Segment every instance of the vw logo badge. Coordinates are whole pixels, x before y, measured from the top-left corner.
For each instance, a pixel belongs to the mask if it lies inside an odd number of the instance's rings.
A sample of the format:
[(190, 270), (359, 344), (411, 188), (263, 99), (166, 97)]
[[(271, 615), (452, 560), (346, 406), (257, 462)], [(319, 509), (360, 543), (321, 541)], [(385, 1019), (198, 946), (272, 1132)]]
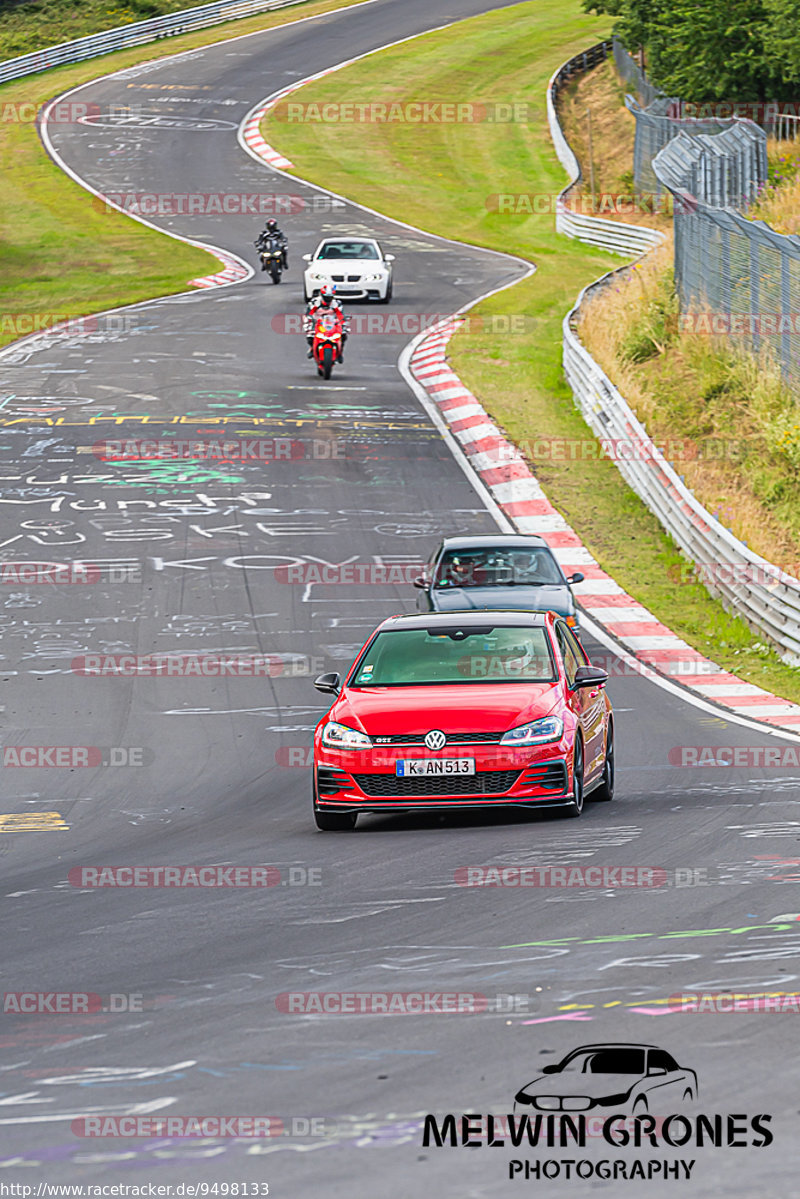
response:
[(446, 743), (446, 736), (441, 730), (432, 730), (426, 734), (424, 740), (427, 748), (434, 751), (442, 749)]

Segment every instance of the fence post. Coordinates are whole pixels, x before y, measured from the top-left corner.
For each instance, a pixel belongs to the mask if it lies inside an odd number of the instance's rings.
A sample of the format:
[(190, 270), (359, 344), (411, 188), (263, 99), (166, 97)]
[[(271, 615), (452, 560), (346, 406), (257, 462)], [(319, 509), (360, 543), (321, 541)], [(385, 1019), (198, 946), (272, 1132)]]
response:
[[(750, 316), (757, 316), (760, 310), (759, 242), (752, 236), (750, 242)], [(757, 319), (752, 323), (753, 333), (753, 347), (755, 354), (760, 351), (761, 344), (760, 331)]]

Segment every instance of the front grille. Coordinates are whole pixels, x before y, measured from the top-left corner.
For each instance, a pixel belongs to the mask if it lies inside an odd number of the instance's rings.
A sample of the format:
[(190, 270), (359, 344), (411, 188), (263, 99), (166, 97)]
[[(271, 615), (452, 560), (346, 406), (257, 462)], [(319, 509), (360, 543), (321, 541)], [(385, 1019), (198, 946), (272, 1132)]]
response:
[(398, 777), (390, 774), (354, 774), (353, 778), (366, 795), (381, 797), (408, 797), (413, 798), (429, 796), (497, 794), (505, 793), (513, 787), (521, 772), (512, 770), (479, 772), (471, 776), (460, 776), (457, 780), (451, 776), (424, 776), (413, 778)]
[(334, 275), (330, 276), (332, 280), (336, 282), (344, 282), (344, 275)]
[(567, 786), (567, 774), (566, 763), (558, 761), (531, 766), (525, 769), (521, 782), (521, 786), (538, 786), (544, 789), (563, 791)]
[(320, 766), (317, 771), (317, 789), (319, 797), (336, 795), (352, 786), (350, 777), (346, 772), (333, 768)]
[[(503, 734), (499, 733), (450, 733), (446, 734), (446, 744), (450, 745), (457, 744), (461, 745), (478, 744), (499, 744)], [(377, 745), (424, 745), (424, 733), (409, 734), (382, 736), (373, 736), (372, 740)]]
[(357, 275), (347, 275), (347, 282), (361, 282), (361, 276)]

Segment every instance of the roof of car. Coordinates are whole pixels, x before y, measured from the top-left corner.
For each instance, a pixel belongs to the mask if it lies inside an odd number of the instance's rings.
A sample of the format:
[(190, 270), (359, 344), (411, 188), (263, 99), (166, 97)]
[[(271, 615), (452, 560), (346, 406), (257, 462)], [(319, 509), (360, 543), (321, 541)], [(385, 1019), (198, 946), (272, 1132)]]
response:
[(377, 239), (369, 236), (353, 235), (344, 234), (342, 235), (333, 235), (322, 238), (318, 244), (321, 246), (328, 243), (351, 242), (366, 243), (376, 245), (378, 244)]
[(475, 626), (484, 627), (488, 624), (495, 626), (517, 626), (524, 624), (533, 627), (543, 627), (548, 617), (557, 618), (557, 613), (537, 612), (523, 609), (517, 610), (501, 609), (481, 610), (395, 615), (386, 619), (378, 628), (407, 628), (411, 629), (434, 628), (438, 626), (450, 627)]
[(549, 548), (545, 540), (539, 536), (531, 535), (513, 534), (515, 535), (477, 535), (446, 537), (443, 541), (443, 547), (447, 549), (488, 548)]
[(660, 1047), (649, 1043), (617, 1042), (605, 1042), (583, 1045), (570, 1052), (612, 1049), (660, 1049)]

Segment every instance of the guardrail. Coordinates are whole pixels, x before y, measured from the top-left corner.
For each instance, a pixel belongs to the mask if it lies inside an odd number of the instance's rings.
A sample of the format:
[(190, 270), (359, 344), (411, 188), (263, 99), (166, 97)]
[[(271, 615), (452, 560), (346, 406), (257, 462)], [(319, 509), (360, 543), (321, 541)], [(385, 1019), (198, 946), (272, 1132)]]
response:
[(200, 6), (123, 26), (56, 45), (0, 63), (0, 83), (38, 73), (59, 65), (76, 62), (103, 55), (112, 51), (149, 42), (271, 10), (302, 3), (304, 0), (222, 0), (219, 2)]
[(566, 201), (569, 193), (582, 178), (581, 168), (561, 129), (557, 111), (558, 93), (571, 79), (604, 60), (612, 52), (612, 40), (608, 39), (571, 58), (556, 71), (548, 83), (546, 98), (548, 120), (550, 132), (558, 158), (571, 180), (556, 199), (556, 232), (611, 252), (628, 256), (642, 254), (665, 240), (662, 232), (645, 227), (573, 212)]
[[(576, 328), (580, 309), (588, 295), (604, 287), (627, 266), (615, 268), (584, 289), (563, 322), (563, 368), (580, 412), (597, 437), (635, 446), (637, 452), (628, 459), (616, 459), (620, 473), (695, 567), (707, 590), (783, 651), (785, 660), (800, 666), (800, 581), (753, 552), (702, 506), (658, 448), (619, 391), (580, 342)], [(577, 56), (556, 72), (548, 85), (547, 102), (551, 134), (559, 160), (573, 179), (570, 188), (580, 179), (580, 168), (558, 122), (554, 96), (560, 82), (572, 76), (585, 56)], [(599, 237), (598, 224), (630, 232), (631, 226), (572, 214), (555, 227), (569, 235), (571, 221), (587, 222), (590, 235)], [(663, 239), (659, 233), (643, 250)], [(625, 243), (615, 237), (617, 253)], [(636, 229), (651, 235), (656, 231)]]
[(699, 577), (709, 591), (780, 648), (792, 664), (800, 664), (800, 582), (749, 549), (702, 506), (650, 438), (628, 404), (581, 343), (574, 328), (584, 299), (618, 272), (613, 271), (583, 290), (563, 323), (563, 366), (577, 405), (587, 423), (598, 437), (632, 443), (636, 448), (636, 457), (616, 463), (624, 478), (698, 570)]

